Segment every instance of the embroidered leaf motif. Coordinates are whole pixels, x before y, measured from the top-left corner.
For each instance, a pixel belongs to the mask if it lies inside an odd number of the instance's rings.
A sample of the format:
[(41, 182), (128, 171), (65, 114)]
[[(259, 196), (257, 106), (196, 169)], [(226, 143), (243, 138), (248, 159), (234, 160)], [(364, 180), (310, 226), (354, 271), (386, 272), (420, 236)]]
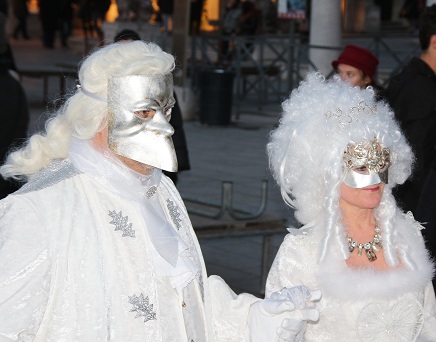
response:
[(150, 198), (155, 195), (157, 191), (157, 187), (155, 186), (153, 186), (149, 188), (146, 193), (147, 198)]
[(144, 297), (144, 296), (141, 292), (140, 296), (136, 296), (135, 293), (133, 296), (129, 296), (129, 303), (133, 305), (133, 308), (129, 311), (133, 312), (137, 312), (136, 313), (135, 319), (136, 318), (143, 316), (144, 318), (144, 322), (146, 322), (150, 320), (156, 320), (156, 314), (153, 310), (153, 304), (149, 304), (149, 298), (148, 296)]
[(132, 227), (132, 223), (128, 223), (128, 216), (123, 217), (121, 210), (118, 214), (117, 214), (114, 209), (113, 211), (109, 211), (109, 215), (112, 219), (113, 220), (109, 223), (115, 225), (115, 231), (121, 230), (123, 232), (122, 237), (128, 236), (134, 238), (135, 236), (135, 231)]
[(176, 204), (175, 206), (172, 200), (167, 199), (167, 206), (171, 217), (173, 222), (177, 228), (178, 229), (181, 227), (180, 222), (183, 221), (179, 218), (180, 216), (180, 212), (178, 211), (178, 207)]

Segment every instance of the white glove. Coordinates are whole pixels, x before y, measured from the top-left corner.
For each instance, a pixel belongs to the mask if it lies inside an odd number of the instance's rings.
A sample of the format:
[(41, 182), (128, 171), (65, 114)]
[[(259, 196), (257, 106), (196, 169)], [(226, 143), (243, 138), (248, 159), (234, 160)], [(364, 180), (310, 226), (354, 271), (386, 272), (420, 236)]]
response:
[(284, 341), (301, 341), (303, 335), (306, 327), (306, 321), (317, 321), (319, 318), (319, 313), (317, 309), (313, 307), (305, 307), (311, 301), (319, 300), (321, 292), (317, 290), (311, 292), (304, 286), (297, 286), (292, 288), (285, 288), (278, 292), (273, 293), (270, 298), (262, 300), (253, 304), (250, 309), (248, 320), (248, 326), (250, 330), (250, 342), (257, 342)]

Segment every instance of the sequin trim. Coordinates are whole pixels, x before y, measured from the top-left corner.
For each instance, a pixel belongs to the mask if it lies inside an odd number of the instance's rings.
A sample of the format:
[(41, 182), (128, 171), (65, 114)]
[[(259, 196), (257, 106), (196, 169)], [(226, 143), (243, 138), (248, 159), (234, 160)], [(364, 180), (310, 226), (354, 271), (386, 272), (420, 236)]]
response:
[(128, 236), (134, 238), (135, 238), (135, 231), (132, 227), (132, 223), (128, 223), (128, 216), (123, 216), (121, 211), (117, 214), (115, 210), (111, 211), (109, 211), (109, 215), (112, 219), (113, 220), (109, 223), (115, 225), (115, 231), (121, 230), (123, 232), (122, 237)]
[(181, 226), (180, 222), (182, 222), (182, 220), (180, 218), (180, 214), (178, 206), (174, 204), (174, 202), (169, 199), (167, 199), (167, 207), (169, 211), (169, 213), (173, 222), (177, 228), (178, 230)]
[(147, 198), (151, 198), (152, 196), (156, 194), (157, 190), (157, 187), (155, 186), (153, 186), (149, 188), (146, 193)]
[(34, 175), (30, 177), (29, 181), (21, 188), (14, 194), (23, 194), (44, 189), (54, 185), (64, 180), (72, 177), (81, 173), (67, 158), (63, 160), (55, 160), (51, 162), (48, 166), (40, 171)]
[(153, 311), (153, 304), (149, 304), (149, 298), (148, 296), (144, 297), (144, 296), (141, 292), (140, 296), (136, 296), (135, 293), (133, 296), (129, 296), (129, 303), (133, 305), (133, 308), (129, 311), (132, 312), (136, 312), (136, 314), (135, 318), (142, 317), (144, 317), (144, 322), (146, 322), (150, 320), (156, 320), (156, 312)]

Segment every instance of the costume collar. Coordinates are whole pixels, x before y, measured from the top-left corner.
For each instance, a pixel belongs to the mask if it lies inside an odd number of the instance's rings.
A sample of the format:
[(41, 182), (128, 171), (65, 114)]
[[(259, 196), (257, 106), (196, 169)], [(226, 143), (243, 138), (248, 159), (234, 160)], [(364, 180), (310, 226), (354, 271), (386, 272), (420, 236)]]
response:
[(142, 216), (148, 218), (144, 222), (155, 252), (153, 256), (157, 273), (165, 276), (174, 277), (182, 276), (186, 279), (186, 273), (190, 274), (189, 279), (193, 279), (198, 270), (188, 257), (184, 256), (188, 247), (177, 234), (169, 223), (165, 213), (156, 194), (160, 184), (162, 173), (160, 169), (154, 169), (150, 175), (143, 175), (131, 170), (115, 157), (111, 150), (97, 151), (90, 142), (73, 138), (70, 145), (69, 158), (75, 167), (114, 193), (136, 203), (141, 208)]

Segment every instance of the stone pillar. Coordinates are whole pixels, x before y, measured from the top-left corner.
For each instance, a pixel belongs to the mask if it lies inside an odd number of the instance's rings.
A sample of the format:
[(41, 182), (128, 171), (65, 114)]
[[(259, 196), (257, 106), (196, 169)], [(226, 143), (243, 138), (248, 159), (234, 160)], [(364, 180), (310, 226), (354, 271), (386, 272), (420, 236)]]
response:
[[(331, 0), (327, 1), (323, 0), (311, 0), (310, 37), (310, 45), (313, 45), (334, 48), (341, 48), (341, 0)], [(310, 48), (309, 57), (319, 71), (326, 76), (332, 71), (331, 62), (333, 60), (339, 55), (340, 51), (320, 48)]]

